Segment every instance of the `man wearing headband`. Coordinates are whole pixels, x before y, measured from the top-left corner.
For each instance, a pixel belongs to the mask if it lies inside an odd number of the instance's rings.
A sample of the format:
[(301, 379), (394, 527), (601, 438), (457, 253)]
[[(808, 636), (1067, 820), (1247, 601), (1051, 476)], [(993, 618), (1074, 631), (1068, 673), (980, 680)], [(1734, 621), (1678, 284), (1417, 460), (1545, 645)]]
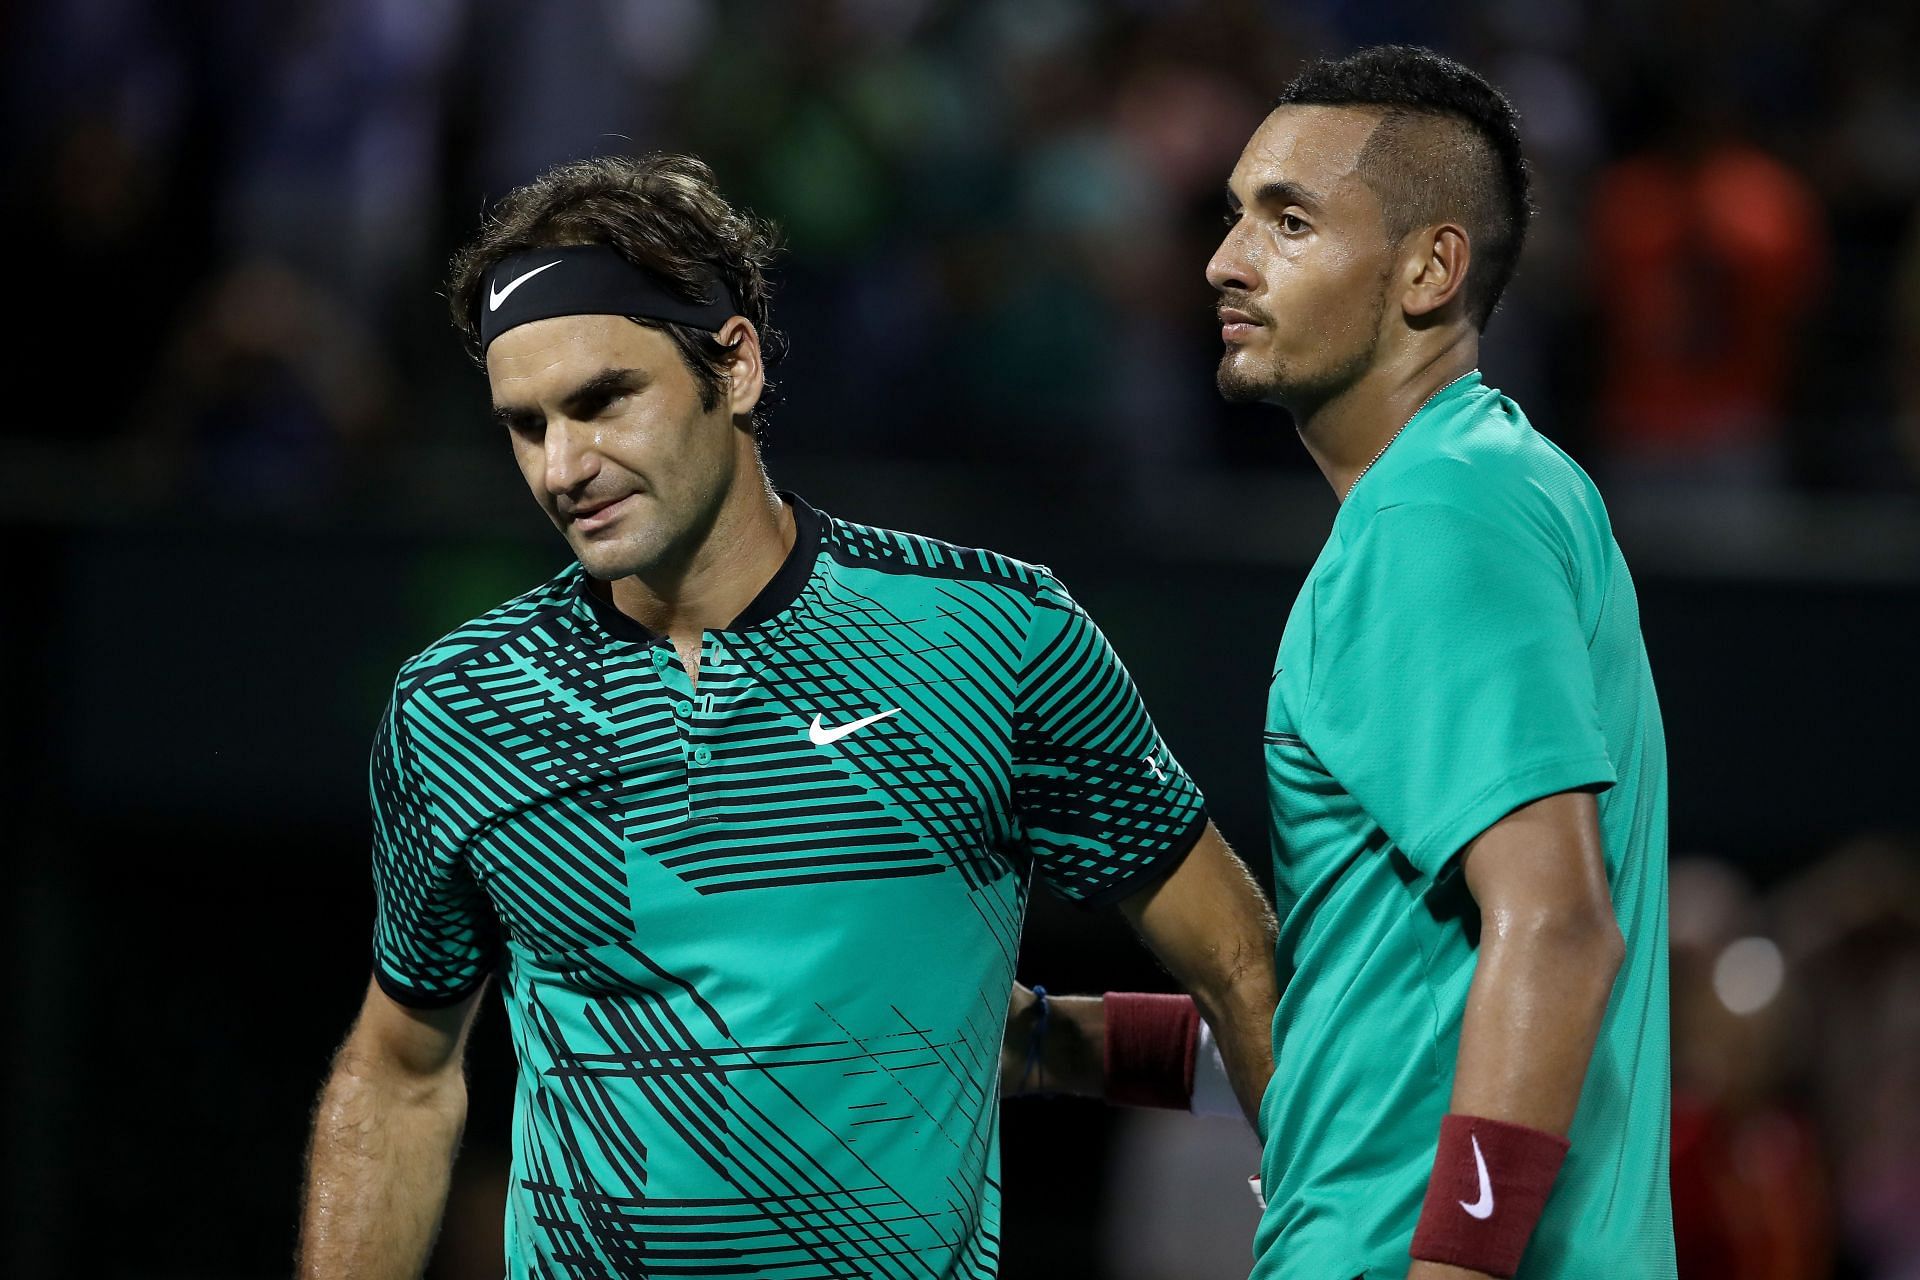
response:
[(427, 1259), (465, 1110), (461, 1046), (489, 975), (502, 989), (519, 1065), (506, 1240), (509, 1276), (991, 1277), (998, 1263), (998, 1079), (1005, 1018), (1030, 876), (1072, 901), (1120, 907), (1209, 1018), (1249, 1115), (1269, 1072), (1271, 919), (1098, 629), (1044, 567), (838, 519), (770, 486), (758, 453), (760, 395), (783, 344), (769, 322), (770, 227), (726, 204), (697, 160), (660, 156), (570, 164), (511, 194), (454, 265), (450, 296), (526, 481), (580, 563), (441, 639), (403, 667), (375, 743), (371, 772), (377, 905), (372, 984), (317, 1107), (302, 1235), (302, 1276), (416, 1276)]

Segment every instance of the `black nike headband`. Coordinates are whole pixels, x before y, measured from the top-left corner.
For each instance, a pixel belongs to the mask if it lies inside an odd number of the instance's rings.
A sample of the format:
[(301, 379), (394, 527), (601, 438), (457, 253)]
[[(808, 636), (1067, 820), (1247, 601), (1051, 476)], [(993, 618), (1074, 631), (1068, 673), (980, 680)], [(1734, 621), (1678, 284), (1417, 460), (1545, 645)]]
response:
[(478, 301), (482, 353), (501, 333), (536, 320), (573, 315), (614, 315), (684, 324), (713, 333), (740, 310), (725, 285), (716, 278), (709, 279), (709, 302), (689, 302), (662, 278), (638, 268), (609, 246), (589, 245), (530, 250), (504, 258), (491, 271), (486, 292)]

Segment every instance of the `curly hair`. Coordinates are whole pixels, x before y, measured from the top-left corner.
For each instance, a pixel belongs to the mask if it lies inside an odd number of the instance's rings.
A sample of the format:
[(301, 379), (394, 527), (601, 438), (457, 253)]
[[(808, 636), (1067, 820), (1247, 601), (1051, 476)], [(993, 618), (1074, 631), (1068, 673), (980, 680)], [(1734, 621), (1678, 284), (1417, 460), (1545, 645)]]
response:
[(1458, 219), (1467, 229), (1473, 255), (1464, 289), (1468, 316), (1483, 331), (1516, 270), (1531, 215), (1529, 170), (1522, 151), (1517, 112), (1508, 98), (1481, 76), (1457, 62), (1426, 49), (1386, 44), (1364, 49), (1343, 58), (1313, 62), (1283, 90), (1274, 106), (1350, 106), (1381, 109), (1383, 118), (1359, 156), (1359, 172), (1380, 197), (1393, 243), (1416, 227), (1445, 219)]
[[(741, 314), (753, 323), (760, 337), (763, 365), (771, 369), (787, 353), (787, 338), (770, 324), (771, 286), (767, 272), (780, 247), (778, 232), (771, 223), (729, 203), (718, 190), (713, 173), (703, 161), (687, 155), (653, 153), (638, 157), (602, 156), (559, 165), (506, 195), (452, 260), (447, 289), (454, 324), (474, 361), (484, 367), (478, 309), (486, 280), (498, 261), (525, 250), (591, 244), (610, 246), (637, 268), (650, 272), (689, 302), (706, 302), (715, 275), (728, 287)], [(703, 408), (710, 411), (719, 404), (732, 348), (694, 326), (636, 318), (636, 322), (660, 329), (672, 339), (699, 388)], [(764, 424), (757, 409), (751, 425), (757, 435)]]

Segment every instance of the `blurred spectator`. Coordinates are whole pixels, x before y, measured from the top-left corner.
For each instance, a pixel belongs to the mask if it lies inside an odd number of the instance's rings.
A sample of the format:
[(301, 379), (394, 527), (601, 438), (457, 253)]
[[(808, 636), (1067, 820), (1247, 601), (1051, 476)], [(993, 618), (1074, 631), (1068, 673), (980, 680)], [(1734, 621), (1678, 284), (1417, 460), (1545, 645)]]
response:
[(1674, 1104), (1672, 1193), (1681, 1280), (1821, 1280), (1832, 1275), (1833, 1232), (1827, 1172), (1811, 1117), (1788, 1094), (1783, 987), (1787, 975), (1778, 945), (1765, 935), (1760, 902), (1742, 875), (1728, 864), (1695, 858), (1676, 860), (1671, 869), (1671, 919)]
[(1778, 889), (1773, 900), (1789, 965), (1804, 978), (1791, 1033), (1836, 1173), (1845, 1255), (1857, 1273), (1871, 1280), (1913, 1280), (1920, 1275), (1920, 851), (1908, 842), (1864, 838), (1850, 843)]
[(350, 451), (389, 424), (390, 376), (377, 345), (347, 309), (314, 282), (271, 259), (243, 262), (218, 277), (186, 315), (181, 330), (163, 357), (158, 382), (147, 403), (128, 478), (137, 486), (229, 510), (309, 509), (336, 498)]
[[(1099, 482), (1151, 501), (1167, 466), (1301, 465), (1282, 433), (1249, 434), (1210, 388), (1215, 349), (1199, 272), (1216, 238), (1220, 187), (1246, 130), (1305, 55), (1367, 39), (1431, 40), (1489, 70), (1521, 106), (1542, 211), (1517, 280), (1489, 335), (1488, 364), (1550, 433), (1582, 451), (1574, 407), (1591, 404), (1605, 455), (1627, 474), (1733, 489), (1801, 482), (1885, 487), (1898, 423), (1915, 421), (1914, 356), (1887, 315), (1888, 265), (1920, 193), (1920, 93), (1906, 70), (1920, 54), (1920, 19), (1853, 0), (1819, 12), (1774, 2), (1758, 24), (1705, 4), (1656, 20), (1640, 0), (1477, 1), (1456, 12), (1265, 0), (725, 0), (591, 0), (555, 7), (501, 0), (311, 0), (265, 7), (215, 0), (184, 8), (144, 0), (40, 1), (15, 15), (12, 217), (98, 289), (157, 283), (155, 329), (209, 264), (259, 254), (320, 280), (399, 360), (450, 349), (431, 289), (448, 248), (484, 203), (549, 164), (594, 150), (672, 147), (704, 153), (746, 201), (784, 224), (790, 244), (780, 310), (797, 340), (772, 445), (823, 456), (884, 455), (1048, 464), (1067, 483)], [(450, 418), (452, 355), (407, 386), (410, 424)], [(121, 364), (131, 386), (148, 379), (137, 358)]]
[(669, 96), (708, 55), (718, 7), (695, 0), (576, 0), (560, 5), (531, 5), (512, 0), (460, 0), (468, 15), (462, 100), (448, 106), (472, 115), (478, 148), (479, 187), (487, 200), (496, 199), (554, 164), (610, 151), (646, 151), (662, 146), (661, 130)]
[(1798, 375), (1802, 328), (1824, 278), (1827, 250), (1818, 202), (1807, 182), (1748, 140), (1728, 105), (1695, 89), (1678, 95), (1668, 110), (1656, 112), (1661, 128), (1656, 146), (1618, 160), (1599, 174), (1590, 208), (1593, 284), (1601, 331), (1601, 415), (1606, 451), (1623, 475), (1735, 487), (1769, 486), (1785, 480), (1783, 431), (1793, 379)]
[(224, 187), (228, 250), (275, 257), (330, 283), (339, 294), (370, 315), (388, 303), (395, 286), (416, 276), (421, 260), (435, 258), (430, 233), (442, 175), (438, 148), (446, 80), (467, 0), (303, 0), (281, 5), (224, 4), (217, 25), (222, 75), (239, 97)]
[(1892, 367), (1895, 386), (1895, 439), (1911, 480), (1920, 482), (1920, 206), (1916, 206), (1916, 214), (1908, 231), (1896, 276), (1892, 312)]

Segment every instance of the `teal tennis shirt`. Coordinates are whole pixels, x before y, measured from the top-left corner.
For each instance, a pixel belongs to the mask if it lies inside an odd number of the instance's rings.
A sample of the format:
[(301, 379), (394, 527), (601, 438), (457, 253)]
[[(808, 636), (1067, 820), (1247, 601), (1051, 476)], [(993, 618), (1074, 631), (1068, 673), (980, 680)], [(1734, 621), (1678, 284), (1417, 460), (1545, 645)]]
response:
[(1045, 570), (994, 554), (836, 520), (792, 499), (799, 536), (783, 568), (736, 622), (704, 636), (697, 687), (670, 646), (601, 600), (578, 567), (452, 633), (404, 667), (372, 756), (377, 981), (392, 998), (414, 1007), (458, 1002), (497, 971), (519, 1064), (505, 1245), (510, 1277), (991, 1278), (998, 1267), (998, 1062), (1029, 878), (1079, 903), (1111, 903), (1167, 874), (1204, 830), (1203, 799), (1158, 736), (1125, 670), (1093, 623)]
[(1669, 1181), (1670, 1087), (1667, 970), (1667, 788), (1663, 732), (1630, 577), (1592, 481), (1475, 372), (1436, 395), (1350, 492), (1287, 621), (1270, 687), (1265, 736), (1280, 935), (1276, 956), (1282, 993), (1274, 1024), (1275, 1075), (1262, 1105), (1266, 1210), (1255, 1240), (1259, 1280), (1401, 1280), (1451, 1092), (1463, 1013), (1477, 955), (1478, 917), (1456, 855), (1509, 811), (1563, 790), (1596, 790), (1612, 899), (1627, 948), (1585, 1082), (1567, 1158), (1519, 1273), (1522, 1277), (1674, 1276)]

